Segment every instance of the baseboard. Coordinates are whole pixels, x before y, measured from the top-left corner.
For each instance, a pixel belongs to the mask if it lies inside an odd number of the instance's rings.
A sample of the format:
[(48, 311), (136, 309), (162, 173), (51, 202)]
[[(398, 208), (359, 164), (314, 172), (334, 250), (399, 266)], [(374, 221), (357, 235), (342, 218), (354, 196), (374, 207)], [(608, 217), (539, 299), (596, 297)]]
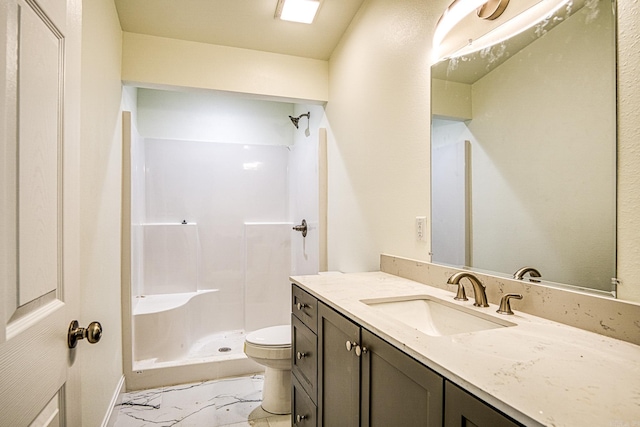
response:
[(101, 425), (103, 427), (113, 427), (117, 419), (117, 415), (118, 411), (114, 409), (121, 402), (122, 396), (125, 390), (125, 379), (124, 374), (120, 379), (116, 387), (109, 406), (106, 414)]

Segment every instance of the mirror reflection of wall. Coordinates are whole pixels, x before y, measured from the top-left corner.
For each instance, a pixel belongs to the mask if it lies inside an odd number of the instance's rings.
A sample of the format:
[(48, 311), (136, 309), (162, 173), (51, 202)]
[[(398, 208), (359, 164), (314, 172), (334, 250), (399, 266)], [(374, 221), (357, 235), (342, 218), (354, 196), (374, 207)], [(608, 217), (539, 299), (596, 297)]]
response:
[[(433, 260), (444, 264), (465, 265), (482, 270), (511, 274), (524, 265), (539, 269), (544, 280), (603, 290), (611, 290), (611, 278), (615, 277), (615, 207), (616, 147), (615, 30), (611, 1), (595, 0), (570, 16), (565, 14), (562, 23), (552, 28), (541, 25), (519, 36), (518, 47), (503, 43), (483, 52), (437, 64), (432, 69), (432, 170), (457, 168), (471, 176), (462, 194), (463, 206), (440, 209), (437, 194), (443, 179), (433, 176)], [(449, 249), (453, 228), (436, 230), (439, 222), (456, 214), (461, 209), (468, 213), (466, 244), (451, 253)], [(458, 158), (469, 164), (444, 166), (444, 147), (463, 144), (469, 140), (469, 154)]]

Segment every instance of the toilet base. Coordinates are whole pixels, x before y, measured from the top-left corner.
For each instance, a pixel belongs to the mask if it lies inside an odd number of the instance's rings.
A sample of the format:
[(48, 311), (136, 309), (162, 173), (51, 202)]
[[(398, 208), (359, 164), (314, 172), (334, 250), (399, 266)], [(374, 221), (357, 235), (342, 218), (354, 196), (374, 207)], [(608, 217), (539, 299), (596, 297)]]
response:
[(283, 370), (266, 367), (264, 378), (262, 407), (265, 411), (273, 414), (282, 415), (291, 413), (291, 369)]

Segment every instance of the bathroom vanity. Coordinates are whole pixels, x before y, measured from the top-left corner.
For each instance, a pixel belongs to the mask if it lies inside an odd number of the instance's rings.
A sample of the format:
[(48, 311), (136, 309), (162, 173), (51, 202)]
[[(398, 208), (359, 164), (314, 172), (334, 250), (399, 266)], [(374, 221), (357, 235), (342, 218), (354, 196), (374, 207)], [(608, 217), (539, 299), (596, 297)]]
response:
[[(640, 347), (632, 344), (522, 313), (509, 316), (496, 314), (497, 305), (474, 307), (472, 294), (467, 301), (454, 301), (452, 292), (381, 272), (292, 277), (292, 424), (298, 426), (476, 426), (480, 427), (521, 426), (632, 425), (640, 419)], [(431, 329), (411, 322), (437, 322), (448, 319)], [(419, 317), (425, 310), (430, 311), (431, 319)]]

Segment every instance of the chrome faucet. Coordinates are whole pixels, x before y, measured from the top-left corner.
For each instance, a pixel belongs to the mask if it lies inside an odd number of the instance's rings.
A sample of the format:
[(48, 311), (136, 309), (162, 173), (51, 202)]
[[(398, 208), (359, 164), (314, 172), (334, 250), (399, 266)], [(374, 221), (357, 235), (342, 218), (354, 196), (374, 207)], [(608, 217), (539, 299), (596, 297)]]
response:
[(537, 283), (541, 281), (534, 278), (540, 278), (541, 276), (540, 272), (536, 269), (532, 267), (522, 267), (514, 273), (513, 278), (517, 280), (523, 280), (524, 275), (528, 273), (530, 277), (529, 281)]
[(458, 285), (458, 291), (455, 300), (461, 300), (465, 301), (467, 300), (463, 285), (460, 282), (461, 279), (466, 278), (470, 281), (473, 287), (475, 300), (474, 306), (483, 307), (489, 307), (485, 291), (486, 287), (472, 274), (468, 272), (459, 272), (454, 274), (448, 279), (447, 284)]

